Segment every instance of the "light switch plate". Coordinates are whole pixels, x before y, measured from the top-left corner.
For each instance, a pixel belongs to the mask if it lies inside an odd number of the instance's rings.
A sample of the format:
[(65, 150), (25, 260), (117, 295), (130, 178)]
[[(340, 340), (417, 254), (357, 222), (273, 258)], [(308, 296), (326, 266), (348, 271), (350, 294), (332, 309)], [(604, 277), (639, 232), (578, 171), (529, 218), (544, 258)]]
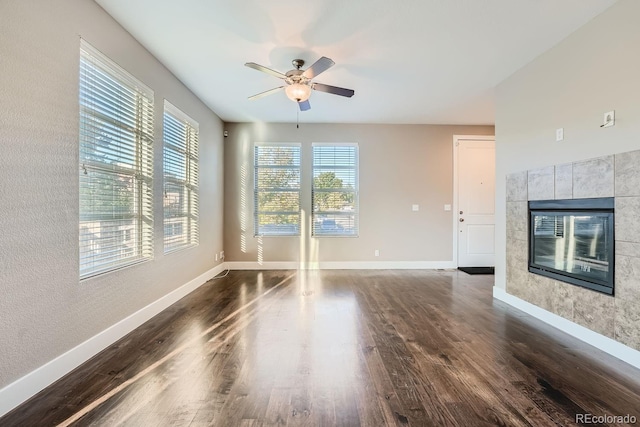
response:
[(419, 205), (417, 204), (413, 204), (412, 207), (412, 211), (419, 211)]
[(444, 206), (444, 210), (446, 211), (450, 211), (452, 210), (452, 206), (449, 204), (445, 204)]
[(563, 141), (564, 139), (564, 128), (560, 128), (556, 129), (556, 142)]

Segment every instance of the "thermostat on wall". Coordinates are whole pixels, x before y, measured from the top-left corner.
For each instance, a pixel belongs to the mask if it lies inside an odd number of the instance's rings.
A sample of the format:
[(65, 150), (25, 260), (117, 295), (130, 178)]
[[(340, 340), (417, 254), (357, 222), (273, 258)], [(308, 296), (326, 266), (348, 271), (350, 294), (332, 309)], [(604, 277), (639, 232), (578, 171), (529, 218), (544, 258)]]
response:
[(615, 124), (615, 110), (614, 110), (604, 113), (603, 124), (599, 127), (607, 127), (614, 126)]

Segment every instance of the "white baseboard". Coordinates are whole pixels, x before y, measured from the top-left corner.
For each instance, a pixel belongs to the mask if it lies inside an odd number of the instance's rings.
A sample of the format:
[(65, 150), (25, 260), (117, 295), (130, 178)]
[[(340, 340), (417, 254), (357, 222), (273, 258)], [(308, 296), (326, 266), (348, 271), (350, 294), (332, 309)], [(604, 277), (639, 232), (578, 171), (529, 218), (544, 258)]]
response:
[(493, 287), (493, 297), (510, 305), (558, 329), (583, 341), (639, 369), (640, 369), (640, 352), (621, 343), (575, 323), (523, 300), (508, 293), (503, 289)]
[(27, 400), (86, 361), (118, 340), (214, 277), (225, 269), (225, 264), (220, 264), (152, 303), (134, 313), (42, 366), (10, 384), (0, 390), (0, 417)]
[(230, 270), (296, 270), (300, 268), (300, 264), (295, 262), (225, 262), (225, 266)]
[(224, 265), (231, 270), (306, 270), (329, 269), (360, 269), (364, 270), (381, 269), (449, 269), (456, 268), (452, 261), (364, 261), (342, 262), (311, 262), (303, 263), (286, 261), (288, 262), (228, 262)]

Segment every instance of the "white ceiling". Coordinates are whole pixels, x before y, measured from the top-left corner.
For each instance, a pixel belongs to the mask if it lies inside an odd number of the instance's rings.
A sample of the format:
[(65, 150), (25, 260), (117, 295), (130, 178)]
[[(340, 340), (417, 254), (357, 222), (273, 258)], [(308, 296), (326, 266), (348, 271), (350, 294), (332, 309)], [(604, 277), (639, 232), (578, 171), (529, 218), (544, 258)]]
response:
[(310, 99), (311, 110), (300, 113), (300, 122), (334, 123), (494, 124), (494, 86), (613, 4), (616, 0), (318, 0), (234, 0), (95, 0), (112, 16), (163, 63), (222, 119), (229, 122), (263, 121), (268, 122), (292, 122), (296, 120), (297, 105), (280, 92), (251, 102), (246, 97), (281, 85), (281, 80), (246, 67), (244, 62), (255, 62), (282, 72), (292, 69), (291, 60), (301, 57), (309, 65), (322, 56), (332, 58), (337, 64), (313, 81), (354, 89), (355, 97), (347, 98), (314, 91)]

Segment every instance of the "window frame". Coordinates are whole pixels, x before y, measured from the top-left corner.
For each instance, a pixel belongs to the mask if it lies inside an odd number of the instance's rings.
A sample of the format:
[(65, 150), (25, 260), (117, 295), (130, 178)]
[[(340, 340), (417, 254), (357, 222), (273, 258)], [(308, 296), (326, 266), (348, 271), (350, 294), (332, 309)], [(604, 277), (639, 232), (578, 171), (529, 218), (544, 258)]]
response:
[[(359, 144), (354, 142), (313, 142), (311, 149), (311, 224), (311, 236), (315, 238), (355, 238), (359, 237), (360, 210), (359, 201)], [(316, 228), (316, 215), (323, 212), (317, 212), (315, 208), (315, 178), (316, 168), (321, 169), (324, 167), (316, 167), (315, 160), (315, 147), (355, 147), (355, 162), (353, 166), (338, 166), (335, 168), (347, 170), (354, 169), (354, 182), (355, 188), (351, 191), (338, 191), (344, 193), (353, 193), (354, 201), (353, 200), (354, 209), (353, 213), (354, 219), (354, 229), (352, 233), (337, 232), (333, 233), (329, 232), (317, 233)], [(339, 215), (345, 215), (338, 212), (335, 213)], [(324, 211), (330, 213), (333, 211)]]
[[(79, 79), (79, 237), (79, 280), (84, 280), (153, 259), (153, 130), (154, 96), (153, 91), (113, 61), (82, 39), (80, 44)], [(115, 201), (116, 191), (124, 189), (125, 204), (134, 201), (125, 210), (119, 211)], [(126, 240), (133, 240), (134, 244), (128, 245)], [(133, 222), (132, 227), (126, 223), (129, 219)], [(127, 121), (135, 123), (132, 127)]]
[[(302, 224), (302, 199), (302, 144), (295, 142), (284, 142), (280, 143), (268, 142), (256, 142), (254, 145), (254, 176), (253, 180), (254, 192), (254, 210), (253, 214), (254, 226), (254, 237), (297, 237), (301, 236)], [(259, 178), (259, 168), (274, 169), (289, 169), (298, 171), (298, 185), (297, 190), (293, 189), (277, 187), (272, 187), (267, 190), (263, 189), (261, 190), (258, 182)], [(258, 200), (260, 192), (267, 192), (280, 193), (284, 192), (291, 193), (297, 193), (298, 197), (298, 211), (258, 211)], [(298, 149), (299, 156), (297, 160), (298, 165), (288, 166), (276, 166), (258, 165), (258, 154), (260, 147), (287, 148), (294, 147)], [(298, 219), (296, 232), (274, 232), (266, 233), (260, 231), (259, 214), (286, 215), (297, 215)]]
[[(165, 255), (174, 252), (194, 247), (199, 245), (199, 124), (185, 113), (165, 99), (163, 113), (163, 250)], [(168, 198), (168, 189), (171, 185), (180, 187), (186, 200), (186, 211), (181, 215), (166, 216), (169, 211), (165, 205)], [(169, 219), (182, 218), (186, 219), (183, 231), (179, 234), (183, 239), (181, 243), (173, 243), (167, 239), (167, 225), (174, 225), (179, 223), (168, 222)], [(184, 139), (179, 142), (184, 144), (184, 150), (170, 143), (168, 135), (173, 134), (168, 127), (167, 115), (176, 123), (183, 126)], [(183, 180), (167, 174), (170, 165), (176, 165), (176, 161), (184, 160), (184, 170), (179, 171), (185, 174)]]

